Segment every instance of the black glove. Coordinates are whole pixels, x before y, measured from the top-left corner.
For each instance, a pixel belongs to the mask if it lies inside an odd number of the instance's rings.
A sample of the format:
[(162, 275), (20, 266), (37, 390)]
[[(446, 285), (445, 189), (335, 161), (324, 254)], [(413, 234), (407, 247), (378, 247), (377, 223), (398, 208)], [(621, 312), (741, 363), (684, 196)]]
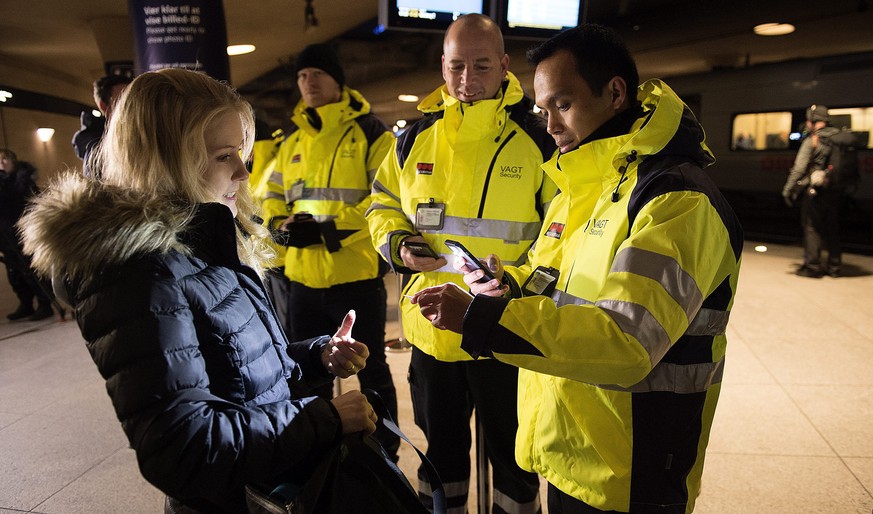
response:
[(281, 245), (286, 246), (300, 248), (323, 243), (319, 224), (315, 222), (292, 222), (287, 225), (285, 230), (279, 230), (274, 232), (274, 241)]

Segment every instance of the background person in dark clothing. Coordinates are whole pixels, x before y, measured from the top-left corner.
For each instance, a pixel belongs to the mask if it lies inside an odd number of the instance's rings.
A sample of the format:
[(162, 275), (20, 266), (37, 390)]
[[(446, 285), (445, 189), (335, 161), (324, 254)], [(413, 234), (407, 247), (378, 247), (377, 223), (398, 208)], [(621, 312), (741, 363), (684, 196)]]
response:
[[(16, 310), (6, 316), (12, 321), (27, 318), (33, 321), (41, 320), (52, 316), (51, 300), (46, 291), (39, 283), (30, 266), (30, 262), (22, 252), (21, 242), (15, 226), (29, 201), (37, 191), (35, 180), (36, 170), (33, 165), (25, 161), (19, 161), (15, 153), (8, 149), (0, 149), (0, 205), (0, 250), (3, 254), (9, 283), (21, 303)], [(37, 301), (37, 308), (32, 304), (35, 297)]]
[[(830, 119), (827, 107), (820, 105), (812, 105), (807, 111), (807, 119), (806, 124), (809, 135), (805, 138), (800, 147), (782, 193), (787, 204), (791, 206), (797, 198), (801, 197), (801, 224), (803, 228), (803, 263), (795, 273), (800, 277), (819, 278), (826, 274), (833, 276), (839, 276), (841, 264), (841, 247), (839, 221), (840, 204), (843, 192), (841, 187), (829, 187), (826, 170), (828, 150), (819, 141), (840, 131), (830, 125)], [(826, 263), (822, 265), (821, 256), (823, 249), (827, 251), (828, 257)]]
[(83, 111), (80, 116), (80, 130), (76, 132), (72, 140), (73, 147), (78, 157), (83, 160), (83, 172), (87, 177), (91, 177), (91, 172), (88, 162), (88, 157), (92, 150), (101, 140), (108, 120), (111, 115), (115, 103), (133, 78), (123, 75), (116, 74), (103, 76), (93, 83), (93, 95), (95, 104), (103, 116), (95, 116), (93, 111)]

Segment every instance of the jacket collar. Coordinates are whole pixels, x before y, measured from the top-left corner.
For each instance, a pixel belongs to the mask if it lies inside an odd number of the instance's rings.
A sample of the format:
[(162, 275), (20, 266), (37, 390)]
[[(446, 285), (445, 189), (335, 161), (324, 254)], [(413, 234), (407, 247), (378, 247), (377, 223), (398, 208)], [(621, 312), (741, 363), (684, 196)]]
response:
[(179, 232), (179, 242), (190, 248), (194, 256), (212, 264), (233, 268), (240, 266), (237, 248), (236, 223), (230, 209), (219, 203), (197, 204), (193, 216), (183, 232)]
[[(667, 84), (659, 80), (649, 80), (641, 85), (636, 94), (641, 108), (627, 110), (608, 121), (574, 150), (554, 157), (544, 164), (544, 169), (562, 190), (567, 191), (575, 184), (617, 180), (621, 167), (627, 163), (627, 157), (635, 150), (638, 163), (654, 155), (681, 155), (704, 167), (715, 161), (705, 142), (703, 130), (691, 112)], [(629, 166), (627, 171), (635, 170), (636, 166)]]
[(342, 124), (370, 112), (370, 105), (360, 92), (343, 85), (343, 90), (339, 101), (327, 104), (314, 109), (310, 108), (301, 100), (297, 104), (291, 119), (294, 124), (312, 136), (319, 134), (324, 128), (324, 133), (333, 130), (338, 130)]
[(512, 72), (507, 72), (506, 78), (502, 84), (495, 98), (482, 100), (471, 103), (462, 102), (450, 95), (445, 84), (433, 91), (419, 104), (418, 109), (425, 114), (442, 112), (447, 139), (452, 144), (459, 132), (464, 132), (464, 127), (470, 127), (466, 134), (469, 139), (493, 138), (502, 133), (508, 121), (510, 108), (524, 99), (524, 93), (519, 81)]

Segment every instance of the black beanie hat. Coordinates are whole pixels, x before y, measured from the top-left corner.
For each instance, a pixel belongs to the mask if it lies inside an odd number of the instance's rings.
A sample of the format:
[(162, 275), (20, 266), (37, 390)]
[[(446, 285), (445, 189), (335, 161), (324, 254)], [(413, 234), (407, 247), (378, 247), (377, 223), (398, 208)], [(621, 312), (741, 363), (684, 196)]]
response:
[(345, 80), (344, 73), (337, 56), (333, 49), (329, 45), (323, 44), (313, 44), (304, 48), (298, 56), (295, 65), (295, 75), (302, 69), (309, 67), (317, 68), (325, 72), (335, 79), (338, 84), (342, 87)]

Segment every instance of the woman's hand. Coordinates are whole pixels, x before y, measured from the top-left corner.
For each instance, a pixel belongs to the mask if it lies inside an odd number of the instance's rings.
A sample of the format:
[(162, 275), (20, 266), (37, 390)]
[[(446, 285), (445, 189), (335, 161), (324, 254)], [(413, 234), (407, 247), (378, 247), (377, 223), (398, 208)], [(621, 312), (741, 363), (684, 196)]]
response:
[(366, 366), (366, 360), (369, 355), (369, 351), (366, 345), (353, 339), (351, 333), (356, 317), (355, 310), (350, 310), (344, 318), (342, 324), (328, 344), (324, 348), (321, 356), (324, 367), (339, 378), (347, 378), (357, 373)]
[(340, 417), (343, 434), (362, 432), (368, 435), (373, 433), (376, 429), (377, 416), (374, 410), (364, 395), (359, 390), (350, 391), (332, 399), (331, 402), (338, 412)]

